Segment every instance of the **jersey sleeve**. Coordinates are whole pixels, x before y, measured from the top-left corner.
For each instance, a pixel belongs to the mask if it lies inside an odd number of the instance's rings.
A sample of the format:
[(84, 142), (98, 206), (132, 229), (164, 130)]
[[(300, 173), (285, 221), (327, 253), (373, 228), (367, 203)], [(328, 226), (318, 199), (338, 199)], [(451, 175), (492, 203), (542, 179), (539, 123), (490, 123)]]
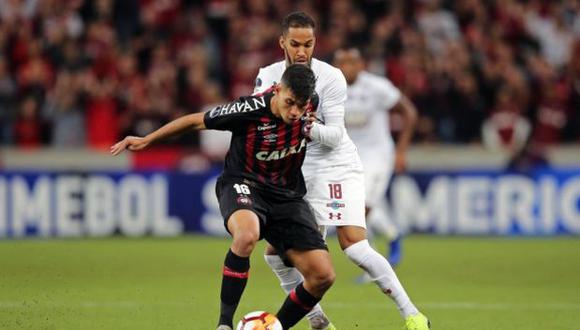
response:
[[(325, 122), (328, 122), (330, 118), (335, 119), (338, 117), (339, 121), (343, 122), (345, 110), (344, 104), (347, 98), (347, 85), (346, 80), (337, 68), (336, 73), (324, 89), (321, 96), (321, 103), (319, 109), (324, 117)], [(334, 119), (329, 121), (334, 122)]]
[(344, 76), (337, 70), (335, 75), (322, 92), (320, 105), (317, 111), (322, 115), (325, 125), (314, 124), (312, 128), (311, 135), (313, 140), (332, 148), (339, 146), (343, 138), (345, 130), (344, 121), (345, 109), (344, 104), (347, 97), (347, 85)]
[(271, 73), (272, 70), (267, 70), (263, 68), (262, 67), (259, 71), (255, 81), (254, 92), (253, 90), (253, 95), (257, 95), (258, 94), (263, 93), (266, 91), (276, 83), (272, 74)]
[(207, 129), (231, 131), (233, 132), (242, 127), (250, 120), (248, 114), (258, 109), (266, 107), (267, 102), (264, 96), (250, 96), (246, 97), (242, 97), (235, 101), (230, 103), (218, 106), (208, 111), (204, 115), (204, 123)]
[(389, 110), (399, 102), (401, 97), (401, 93), (399, 89), (391, 83), (391, 81), (387, 79), (377, 79), (375, 87), (377, 94), (378, 101), (381, 106), (382, 110)]

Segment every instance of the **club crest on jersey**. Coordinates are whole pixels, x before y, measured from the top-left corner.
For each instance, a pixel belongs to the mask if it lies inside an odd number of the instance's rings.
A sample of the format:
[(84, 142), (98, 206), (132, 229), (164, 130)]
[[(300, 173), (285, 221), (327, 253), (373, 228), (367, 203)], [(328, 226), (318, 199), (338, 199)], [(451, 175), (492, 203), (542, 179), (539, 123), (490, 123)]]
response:
[(252, 203), (251, 199), (249, 197), (245, 196), (240, 196), (237, 198), (237, 202), (238, 204), (247, 205), (251, 205)]
[(229, 114), (250, 112), (266, 106), (266, 102), (263, 96), (261, 97), (255, 97), (246, 99), (244, 102), (235, 102), (226, 104), (215, 108), (211, 110), (209, 114), (210, 118), (214, 118), (218, 116), (231, 115)]
[(332, 208), (334, 210), (338, 210), (345, 207), (345, 204), (337, 201), (332, 201), (331, 203), (327, 203), (326, 206)]
[(301, 139), (300, 143), (281, 150), (265, 151), (260, 151), (255, 155), (258, 160), (265, 161), (269, 161), (278, 160), (294, 154), (299, 153), (306, 147), (306, 139)]

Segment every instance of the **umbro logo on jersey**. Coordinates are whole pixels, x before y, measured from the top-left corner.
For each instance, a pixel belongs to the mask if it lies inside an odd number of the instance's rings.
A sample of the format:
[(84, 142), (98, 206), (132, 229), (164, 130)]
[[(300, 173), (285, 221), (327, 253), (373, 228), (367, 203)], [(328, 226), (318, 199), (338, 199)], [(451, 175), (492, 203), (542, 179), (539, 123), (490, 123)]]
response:
[(265, 141), (270, 142), (275, 142), (278, 136), (277, 134), (273, 133), (269, 134), (263, 136), (265, 137), (263, 137)]
[(215, 108), (210, 111), (210, 118), (214, 118), (217, 116), (230, 115), (228, 114), (250, 112), (266, 106), (266, 102), (263, 96), (261, 97), (256, 97), (247, 99), (243, 102), (235, 102), (223, 105)]

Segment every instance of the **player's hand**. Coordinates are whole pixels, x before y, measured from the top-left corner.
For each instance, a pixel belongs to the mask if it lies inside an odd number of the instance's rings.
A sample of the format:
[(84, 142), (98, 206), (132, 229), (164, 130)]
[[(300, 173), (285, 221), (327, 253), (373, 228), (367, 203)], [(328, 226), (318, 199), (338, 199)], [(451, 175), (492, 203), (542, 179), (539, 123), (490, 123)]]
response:
[(137, 151), (145, 149), (149, 145), (149, 141), (145, 138), (132, 136), (127, 136), (126, 138), (112, 146), (111, 146), (110, 150), (111, 154), (115, 156), (121, 153), (127, 149), (133, 151)]
[(310, 138), (312, 126), (313, 124), (316, 120), (316, 112), (306, 112), (303, 119), (305, 123), (304, 124), (302, 129), (303, 135), (307, 137), (308, 138)]
[(402, 151), (397, 151), (395, 156), (395, 160), (394, 169), (396, 174), (400, 174), (405, 172), (407, 168), (407, 164), (406, 153)]

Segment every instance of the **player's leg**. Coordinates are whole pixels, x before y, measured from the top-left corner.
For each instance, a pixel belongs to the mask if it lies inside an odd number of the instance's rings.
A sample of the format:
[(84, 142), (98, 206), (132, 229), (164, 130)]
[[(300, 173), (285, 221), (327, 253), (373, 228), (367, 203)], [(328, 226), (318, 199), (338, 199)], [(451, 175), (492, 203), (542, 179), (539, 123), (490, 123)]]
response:
[[(279, 254), (278, 263), (275, 267), (279, 270), (286, 266), (298, 266), (293, 270), (295, 277), (293, 281), (297, 281), (300, 276), (299, 283), (294, 282), (284, 288), (291, 290), (289, 295), (280, 311), (280, 321), (284, 324), (293, 324), (309, 312), (317, 303), (322, 294), (334, 279), (334, 272), (331, 266), (326, 244), (316, 224), (310, 205), (303, 199), (286, 201), (276, 201), (277, 207), (270, 210), (269, 219), (269, 225), (264, 228), (263, 234), (266, 239), (273, 247), (269, 252), (275, 251)], [(296, 303), (303, 300), (308, 306), (307, 311), (303, 307), (296, 309)], [(306, 267), (310, 267), (309, 273), (300, 274), (300, 270)], [(270, 262), (276, 257), (270, 257)]]
[(379, 288), (395, 302), (400, 313), (405, 320), (406, 329), (426, 330), (429, 329), (429, 321), (424, 315), (420, 313), (410, 299), (388, 261), (384, 257), (371, 247), (366, 238), (366, 229), (358, 226), (342, 226), (337, 228), (337, 234), (340, 246), (351, 261), (368, 273)]
[(326, 291), (330, 288), (334, 281), (335, 275), (328, 251), (320, 249), (305, 251), (301, 251), (292, 249), (286, 251), (287, 258), (294, 264), (296, 268), (304, 277), (304, 281), (300, 283), (291, 291), (276, 315), (286, 330), (300, 321), (322, 298)]
[(340, 246), (351, 261), (364, 270), (371, 276), (372, 281), (374, 281), (384, 293), (388, 295), (396, 304), (402, 316), (406, 318), (413, 315), (418, 314), (418, 310), (411, 301), (391, 266), (385, 258), (370, 246), (366, 237), (366, 232), (365, 228), (356, 226), (341, 226), (337, 228), (337, 234)]
[[(218, 329), (227, 329), (233, 327), (233, 317), (246, 285), (248, 279), (250, 264), (249, 257), (259, 239), (262, 229), (261, 224), (266, 212), (264, 205), (268, 205), (262, 199), (260, 192), (252, 187), (246, 186), (240, 179), (227, 179), (219, 178), (216, 187), (216, 192), (218, 199), (221, 213), (224, 218), (224, 225), (232, 237), (232, 243), (224, 261), (221, 291), (220, 295), (221, 301), (219, 323)], [(243, 194), (238, 193), (240, 185), (245, 187)]]
[[(267, 264), (277, 277), (283, 290), (288, 294), (305, 280), (303, 276), (296, 267), (288, 267), (283, 261), (272, 246), (269, 243), (266, 247), (264, 258)], [(316, 304), (306, 316), (308, 319), (312, 330), (329, 330), (334, 329), (323, 310), (320, 304)]]
[(250, 264), (249, 258), (260, 236), (260, 224), (258, 216), (252, 210), (241, 209), (234, 212), (228, 219), (227, 224), (227, 228), (233, 239), (230, 249), (227, 254), (224, 263), (221, 290), (220, 296), (221, 300), (219, 325), (223, 325), (233, 327), (233, 317), (234, 315), (248, 280)]

